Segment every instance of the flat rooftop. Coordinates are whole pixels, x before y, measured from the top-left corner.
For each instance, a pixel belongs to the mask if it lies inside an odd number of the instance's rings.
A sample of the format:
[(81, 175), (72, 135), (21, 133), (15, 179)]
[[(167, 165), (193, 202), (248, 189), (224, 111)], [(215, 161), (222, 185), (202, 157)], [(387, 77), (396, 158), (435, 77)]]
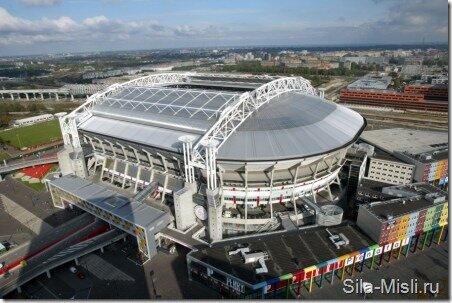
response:
[(374, 155), (369, 158), (371, 158), (389, 161), (395, 162), (402, 163), (406, 165), (410, 165), (412, 164), (408, 164), (401, 160), (389, 153), (381, 149), (377, 148), (375, 148), (374, 151)]
[(141, 227), (145, 228), (153, 226), (158, 221), (163, 221), (168, 220), (169, 214), (143, 203), (137, 202), (130, 198), (108, 189), (104, 186), (76, 176), (74, 175), (67, 175), (50, 181), (50, 184), (55, 186), (83, 200), (87, 201), (105, 211)]
[(437, 193), (442, 195), (447, 196), (447, 192), (444, 191), (434, 186), (427, 183), (418, 182), (420, 183), (415, 183), (403, 185), (400, 185), (385, 187), (384, 190), (387, 193), (394, 192), (402, 192), (407, 196), (425, 194)]
[(403, 152), (405, 151), (411, 154), (416, 154), (438, 150), (440, 148), (448, 147), (448, 133), (444, 132), (417, 130), (405, 128), (392, 128), (390, 129), (383, 129), (379, 130), (365, 131), (361, 134), (360, 138), (367, 143), (371, 144), (384, 151), (391, 154), (396, 151)]
[(386, 187), (394, 185), (392, 183), (388, 183), (375, 180), (364, 177), (362, 178), (358, 188), (366, 188), (381, 192), (381, 190), (385, 187)]
[(367, 75), (359, 79), (352, 83), (347, 86), (348, 89), (376, 89), (383, 90), (387, 89), (391, 82), (392, 78), (393, 77), (387, 76), (371, 76)]
[(376, 202), (361, 206), (366, 208), (381, 221), (385, 221), (388, 220), (388, 216), (392, 216), (394, 218), (417, 211), (433, 206), (443, 204), (439, 203), (435, 204), (431, 201), (428, 200), (421, 195), (415, 196), (395, 199), (381, 202)]
[[(328, 239), (329, 235), (325, 227), (316, 227), (290, 233), (261, 236), (256, 236), (248, 239), (225, 241), (214, 244), (211, 248), (207, 248), (191, 253), (191, 256), (216, 268), (234, 276), (250, 284), (256, 284), (279, 276), (297, 271), (322, 262), (328, 261), (349, 253), (357, 251), (365, 247), (369, 247), (375, 243), (358, 229), (356, 226), (345, 224), (327, 228), (333, 234), (337, 234), (342, 233), (349, 239), (350, 243), (337, 249), (335, 245)], [(239, 245), (247, 244), (251, 252), (266, 251), (270, 258), (265, 262), (269, 272), (261, 274), (255, 274), (255, 269), (261, 265), (245, 264), (244, 263), (240, 254), (229, 256), (227, 252), (237, 249)]]

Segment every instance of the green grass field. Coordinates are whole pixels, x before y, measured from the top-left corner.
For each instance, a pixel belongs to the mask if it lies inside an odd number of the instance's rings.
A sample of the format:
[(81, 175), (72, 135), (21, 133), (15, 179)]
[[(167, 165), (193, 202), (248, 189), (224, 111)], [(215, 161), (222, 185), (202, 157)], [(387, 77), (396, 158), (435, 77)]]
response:
[(47, 143), (58, 139), (62, 137), (62, 136), (58, 120), (49, 121), (37, 124), (8, 130), (0, 132), (0, 138), (3, 139), (6, 144), (10, 145), (19, 149), (25, 147)]
[(18, 181), (30, 188), (34, 190), (40, 192), (38, 191), (43, 191), (45, 189), (45, 185), (44, 184), (39, 182), (40, 183), (30, 183), (26, 181), (23, 181), (19, 179)]

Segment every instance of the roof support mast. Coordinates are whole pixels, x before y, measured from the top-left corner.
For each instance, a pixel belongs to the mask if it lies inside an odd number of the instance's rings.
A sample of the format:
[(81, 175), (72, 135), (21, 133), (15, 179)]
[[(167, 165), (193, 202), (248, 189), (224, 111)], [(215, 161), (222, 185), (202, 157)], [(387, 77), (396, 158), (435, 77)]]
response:
[(189, 183), (194, 183), (195, 181), (194, 168), (192, 164), (192, 155), (193, 143), (195, 139), (195, 137), (188, 135), (187, 136), (183, 136), (179, 138), (183, 145), (184, 166), (185, 174), (185, 181)]
[(216, 163), (216, 151), (217, 153), (216, 146), (218, 145), (218, 141), (214, 140), (209, 140), (211, 141), (202, 142), (203, 145), (205, 149), (206, 163), (207, 185), (208, 189), (215, 190), (217, 187)]

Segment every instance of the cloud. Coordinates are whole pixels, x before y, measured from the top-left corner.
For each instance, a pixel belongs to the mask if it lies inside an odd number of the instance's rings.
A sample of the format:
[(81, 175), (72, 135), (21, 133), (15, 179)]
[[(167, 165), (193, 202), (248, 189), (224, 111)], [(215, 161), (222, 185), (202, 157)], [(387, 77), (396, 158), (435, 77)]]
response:
[(222, 28), (211, 25), (204, 27), (194, 27), (190, 25), (177, 25), (173, 31), (175, 35), (182, 37), (195, 37), (204, 38), (217, 37), (217, 38), (223, 34), (226, 28)]
[(386, 2), (390, 4), (385, 18), (379, 20), (357, 24), (341, 24), (342, 20), (337, 20), (336, 26), (303, 27), (298, 34), (293, 35), (295, 40), (312, 41), (323, 41), (325, 44), (330, 43), (335, 44), (358, 43), (406, 43), (421, 42), (423, 37), (427, 38), (431, 42), (444, 42), (448, 41), (447, 31), (448, 25), (448, 13), (447, 2), (442, 0), (432, 0), (428, 1), (414, 0), (393, 1), (381, 0), (375, 0), (376, 3)]
[(50, 6), (61, 3), (61, 0), (18, 0), (23, 4), (24, 4), (28, 6)]
[[(430, 42), (447, 42), (448, 26), (447, 3), (443, 0), (401, 0), (397, 2), (382, 0), (376, 0), (376, 5), (385, 5), (387, 12), (384, 18), (374, 21), (358, 23), (349, 18), (339, 17), (335, 20), (329, 20), (328, 26), (310, 26), (305, 22), (297, 20), (293, 21), (270, 20), (262, 24), (251, 18), (244, 18), (242, 23), (235, 23), (218, 20), (204, 23), (202, 17), (196, 18), (179, 17), (185, 22), (168, 25), (152, 19), (136, 20), (123, 20), (101, 15), (90, 16), (82, 20), (75, 20), (68, 16), (53, 18), (30, 19), (13, 15), (0, 6), (0, 54), (13, 53), (22, 49), (55, 51), (59, 46), (58, 51), (80, 51), (84, 44), (88, 50), (108, 49), (113, 50), (119, 49), (204, 46), (239, 45), (336, 44), (365, 43), (409, 43), (422, 41), (423, 36)], [(225, 10), (224, 14), (234, 14), (243, 13), (247, 10)], [(33, 45), (33, 48), (21, 48), (21, 45)], [(199, 11), (189, 11), (185, 14), (195, 14)], [(191, 19), (193, 23), (185, 23)]]
[(73, 31), (77, 29), (77, 23), (69, 17), (64, 16), (59, 18), (54, 19), (42, 18), (41, 20), (35, 21), (24, 19), (12, 15), (3, 8), (0, 7), (0, 38), (4, 35), (24, 34), (27, 35), (51, 33), (61, 33)]
[(368, 26), (370, 35), (374, 34), (382, 37), (385, 35), (393, 39), (397, 39), (397, 35), (402, 40), (420, 41), (423, 36), (429, 37), (429, 41), (447, 41), (447, 35), (445, 35), (444, 29), (448, 24), (448, 9), (446, 1), (438, 0), (425, 1), (417, 0), (405, 0), (393, 4), (389, 9), (389, 13), (385, 19), (366, 24)]
[(46, 18), (42, 18), (38, 20), (31, 20), (17, 17), (11, 14), (5, 9), (0, 6), (0, 45), (7, 45), (16, 44), (16, 45), (46, 42), (71, 42), (105, 40), (110, 41), (121, 40), (125, 40), (134, 38), (138, 40), (145, 38), (158, 39), (162, 38), (191, 37), (201, 36), (204, 38), (212, 37), (221, 33), (221, 29), (213, 26), (197, 27), (189, 25), (179, 25), (172, 27), (161, 25), (158, 21), (154, 20), (126, 21), (110, 19), (103, 15), (90, 17), (77, 22), (70, 17), (64, 16), (54, 19)]

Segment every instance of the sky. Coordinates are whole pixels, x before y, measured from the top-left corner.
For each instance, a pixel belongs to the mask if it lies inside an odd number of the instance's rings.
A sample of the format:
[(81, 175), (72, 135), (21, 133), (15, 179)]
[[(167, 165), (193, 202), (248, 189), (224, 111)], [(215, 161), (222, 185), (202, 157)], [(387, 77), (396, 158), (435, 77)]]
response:
[(364, 44), (409, 44), (413, 43), (448, 42), (448, 0), (240, 0), (54, 0), (0, 0), (0, 56), (76, 52), (131, 50), (170, 48), (237, 46), (278, 46), (291, 45), (304, 46)]

